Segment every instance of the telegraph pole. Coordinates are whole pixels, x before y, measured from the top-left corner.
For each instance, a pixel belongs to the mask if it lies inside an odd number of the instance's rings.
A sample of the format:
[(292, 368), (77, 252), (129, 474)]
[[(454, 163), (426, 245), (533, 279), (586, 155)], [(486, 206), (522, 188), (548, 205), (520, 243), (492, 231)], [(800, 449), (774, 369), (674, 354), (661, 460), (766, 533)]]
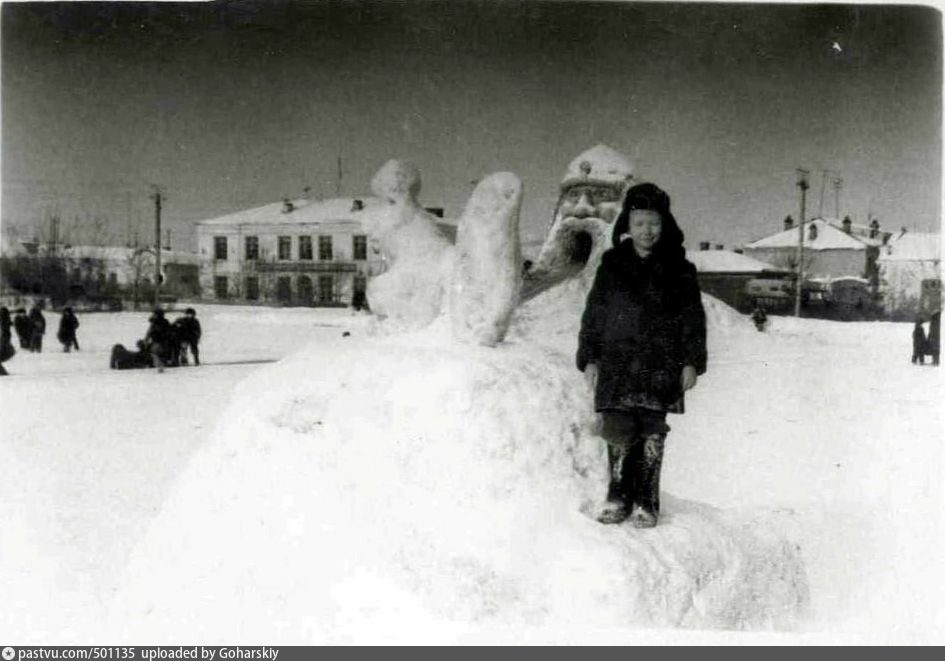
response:
[(839, 219), (840, 215), (839, 209), (840, 207), (840, 192), (842, 188), (843, 183), (843, 179), (839, 177), (835, 177), (833, 180), (833, 186), (835, 193), (835, 217)]
[(819, 203), (818, 217), (823, 218), (823, 208), (826, 183), (827, 176), (830, 170), (825, 169), (822, 170), (821, 187)]
[(161, 284), (161, 218), (162, 198), (163, 192), (159, 186), (153, 185), (154, 192), (151, 197), (155, 203), (155, 267), (154, 290), (154, 298), (153, 302), (156, 309), (159, 305), (160, 286)]
[(809, 187), (808, 177), (809, 171), (801, 168), (797, 168), (797, 185), (800, 190), (800, 210), (798, 230), (797, 267), (797, 276), (795, 288), (795, 316), (800, 317), (801, 301), (801, 294), (803, 278), (804, 227), (805, 217), (806, 193)]

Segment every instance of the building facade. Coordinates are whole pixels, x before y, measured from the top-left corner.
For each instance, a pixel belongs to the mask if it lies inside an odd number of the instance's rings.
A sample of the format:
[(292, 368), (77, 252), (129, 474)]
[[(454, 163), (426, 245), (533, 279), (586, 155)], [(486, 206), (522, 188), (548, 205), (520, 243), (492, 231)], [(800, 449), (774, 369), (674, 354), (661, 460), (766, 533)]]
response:
[(196, 223), (199, 254), (201, 258), (200, 283), (204, 298), (217, 301), (306, 306), (361, 306), (364, 301), (368, 278), (385, 270), (384, 260), (372, 244), (365, 227), (365, 214), (385, 203), (376, 198), (337, 198), (321, 201), (306, 200), (284, 201)]
[(702, 291), (719, 299), (739, 311), (745, 313), (749, 312), (757, 301), (758, 296), (753, 296), (749, 286), (752, 282), (770, 281), (779, 288), (790, 274), (788, 271), (732, 251), (722, 248), (710, 249), (707, 243), (702, 243), (699, 251), (687, 251), (686, 258), (696, 266), (698, 282)]
[(878, 261), (881, 300), (887, 314), (894, 319), (928, 318), (936, 312), (940, 312), (942, 307), (941, 288), (941, 234), (903, 232), (893, 237), (881, 251)]
[(799, 231), (803, 233), (803, 271), (805, 279), (831, 279), (841, 277), (855, 277), (864, 278), (875, 284), (878, 277), (877, 261), (881, 246), (888, 240), (890, 233), (881, 231), (877, 222), (870, 227), (855, 226), (847, 217), (842, 221), (831, 219), (818, 218), (804, 223), (801, 231), (787, 218), (784, 230), (744, 245), (744, 254), (777, 267), (796, 272)]

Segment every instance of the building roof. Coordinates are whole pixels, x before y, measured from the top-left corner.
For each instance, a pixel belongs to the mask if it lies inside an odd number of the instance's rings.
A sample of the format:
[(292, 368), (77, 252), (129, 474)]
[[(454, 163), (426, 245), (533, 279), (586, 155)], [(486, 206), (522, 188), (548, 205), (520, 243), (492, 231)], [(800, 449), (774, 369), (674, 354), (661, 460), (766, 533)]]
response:
[(703, 273), (748, 273), (775, 272), (787, 272), (786, 270), (748, 256), (727, 250), (702, 250), (698, 251), (687, 251), (686, 258), (695, 265), (698, 272)]
[[(828, 220), (818, 218), (804, 223), (804, 248), (812, 250), (864, 250), (869, 246), (879, 246), (884, 242), (880, 239), (872, 239), (854, 234), (848, 234)], [(792, 248), (797, 246), (798, 240), (798, 227), (793, 227), (752, 242), (745, 245), (745, 249), (776, 248)], [(810, 226), (816, 227), (816, 238), (809, 239)]]
[(940, 259), (941, 251), (941, 234), (911, 232), (905, 231), (891, 237), (880, 253), (879, 259), (883, 261), (936, 261)]
[(330, 198), (323, 200), (310, 200), (304, 198), (290, 201), (293, 210), (284, 213), (285, 202), (277, 202), (209, 219), (198, 221), (196, 225), (209, 226), (228, 226), (244, 224), (322, 223), (327, 222), (359, 222), (360, 211), (355, 209), (355, 201), (360, 200), (363, 210), (386, 206), (387, 202), (374, 196)]

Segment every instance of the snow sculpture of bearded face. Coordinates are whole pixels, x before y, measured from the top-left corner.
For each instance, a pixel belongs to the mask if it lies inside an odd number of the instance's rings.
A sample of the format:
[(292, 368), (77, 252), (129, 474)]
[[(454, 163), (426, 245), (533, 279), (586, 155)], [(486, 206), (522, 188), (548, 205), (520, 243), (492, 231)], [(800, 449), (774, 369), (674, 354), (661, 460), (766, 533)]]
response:
[(633, 167), (628, 158), (600, 143), (576, 157), (571, 163), (561, 185), (561, 191), (551, 228), (536, 261), (524, 275), (522, 299), (527, 300), (570, 277), (581, 274), (589, 279), (593, 277), (594, 269), (601, 255), (610, 245), (611, 227), (620, 210), (624, 193), (633, 180)]

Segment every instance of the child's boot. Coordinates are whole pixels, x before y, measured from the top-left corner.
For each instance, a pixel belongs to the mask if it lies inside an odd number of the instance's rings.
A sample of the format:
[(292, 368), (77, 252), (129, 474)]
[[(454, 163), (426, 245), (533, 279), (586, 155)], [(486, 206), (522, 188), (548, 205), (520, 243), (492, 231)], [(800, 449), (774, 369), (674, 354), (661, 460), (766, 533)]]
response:
[(609, 482), (606, 502), (597, 517), (598, 522), (605, 524), (618, 524), (626, 520), (630, 513), (631, 500), (629, 496), (632, 492), (629, 486), (632, 476), (629, 448), (624, 446), (608, 444), (607, 448), (609, 468)]
[(645, 435), (641, 440), (642, 449), (633, 467), (635, 487), (632, 510), (629, 516), (631, 524), (637, 528), (648, 528), (657, 526), (659, 514), (659, 484), (661, 465), (666, 434), (660, 433)]

